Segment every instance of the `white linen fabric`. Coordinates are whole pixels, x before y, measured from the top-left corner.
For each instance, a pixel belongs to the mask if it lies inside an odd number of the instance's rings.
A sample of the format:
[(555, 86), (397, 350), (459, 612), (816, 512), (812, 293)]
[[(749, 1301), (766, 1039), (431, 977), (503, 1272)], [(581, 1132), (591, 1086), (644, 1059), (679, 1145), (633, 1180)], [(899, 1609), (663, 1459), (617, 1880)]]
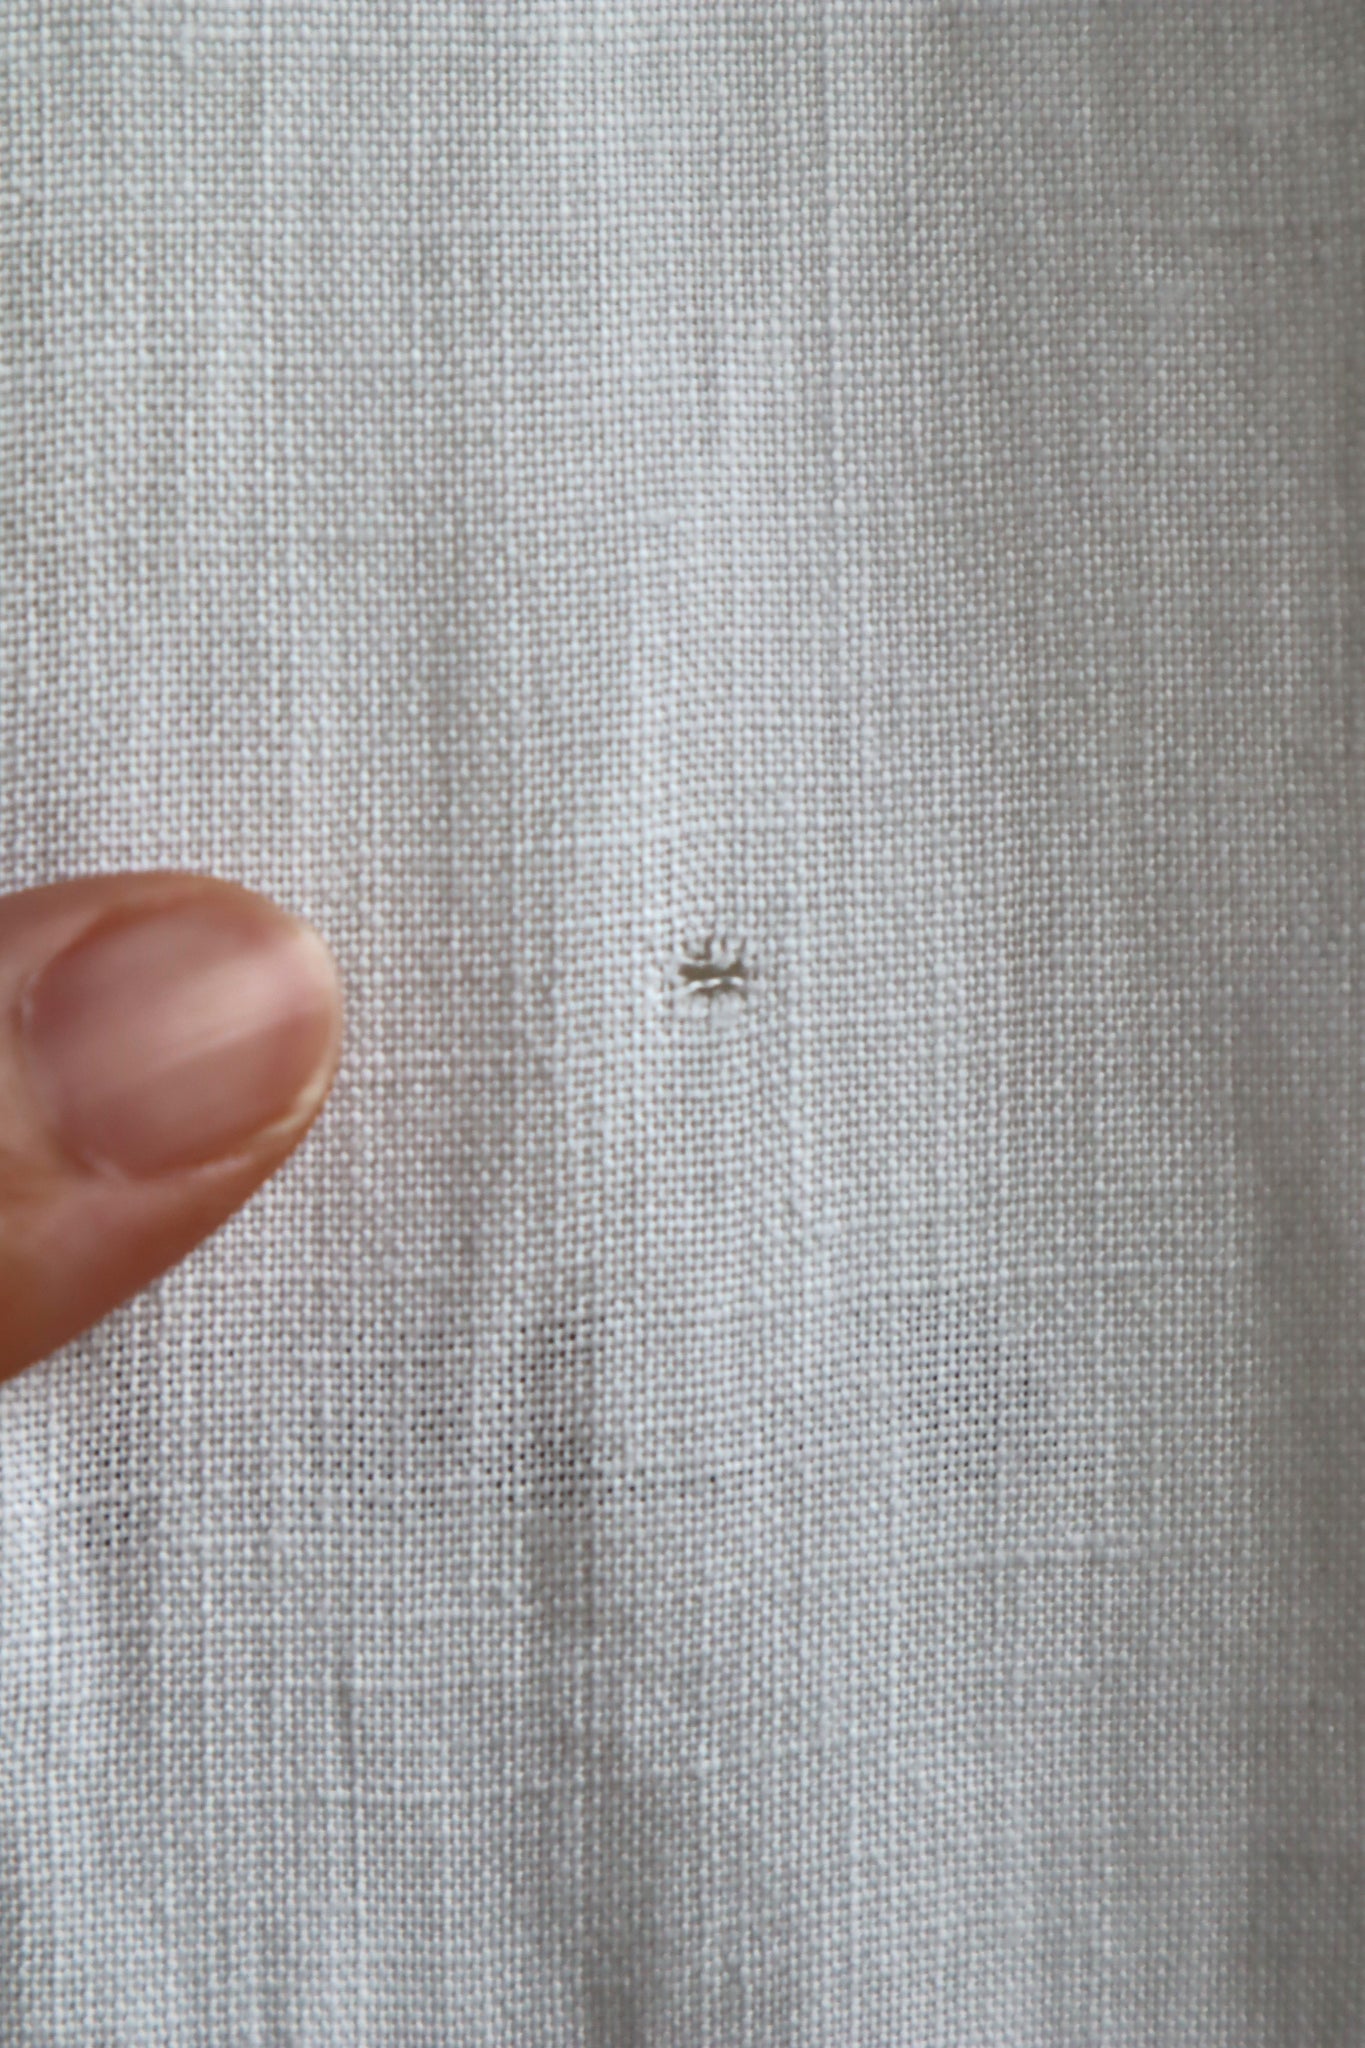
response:
[(1365, 2042), (1365, 1093), (1360, 1022), (1365, 825), (1365, 38), (1358, 0), (1018, 5), (911, 0), (7, 0), (4, 55), (0, 886), (134, 867), (202, 867), (273, 893), (330, 937), (350, 990), (347, 1061), (325, 1121), (280, 1179), (181, 1271), (0, 1395), (0, 2041), (9, 2046), (1089, 2048)]

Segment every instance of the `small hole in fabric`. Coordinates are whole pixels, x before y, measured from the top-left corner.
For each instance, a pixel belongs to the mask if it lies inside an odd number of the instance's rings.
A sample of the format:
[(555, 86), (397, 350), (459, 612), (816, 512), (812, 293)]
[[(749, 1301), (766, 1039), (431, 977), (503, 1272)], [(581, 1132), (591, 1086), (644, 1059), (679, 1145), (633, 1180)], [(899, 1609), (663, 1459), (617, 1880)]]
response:
[(723, 996), (734, 995), (746, 998), (750, 971), (744, 959), (742, 940), (737, 948), (729, 948), (714, 934), (708, 934), (697, 947), (687, 949), (678, 964), (678, 977), (685, 989), (696, 998), (711, 1003)]

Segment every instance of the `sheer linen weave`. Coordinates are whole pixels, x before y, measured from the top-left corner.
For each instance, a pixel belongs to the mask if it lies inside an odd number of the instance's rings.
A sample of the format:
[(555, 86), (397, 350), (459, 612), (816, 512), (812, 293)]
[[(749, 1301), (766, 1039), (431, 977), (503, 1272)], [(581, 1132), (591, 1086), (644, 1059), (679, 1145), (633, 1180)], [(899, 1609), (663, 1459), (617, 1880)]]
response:
[(349, 986), (347, 1063), (323, 1124), (279, 1180), (183, 1270), (0, 1395), (0, 2041), (8, 2048), (748, 2048), (1316, 2048), (1365, 2042), (1365, 1133), (1360, 1007), (1365, 830), (1365, 19), (1359, 2), (874, 0), (3, 0), (0, 887), (127, 867), (202, 867), (263, 889), (319, 923)]

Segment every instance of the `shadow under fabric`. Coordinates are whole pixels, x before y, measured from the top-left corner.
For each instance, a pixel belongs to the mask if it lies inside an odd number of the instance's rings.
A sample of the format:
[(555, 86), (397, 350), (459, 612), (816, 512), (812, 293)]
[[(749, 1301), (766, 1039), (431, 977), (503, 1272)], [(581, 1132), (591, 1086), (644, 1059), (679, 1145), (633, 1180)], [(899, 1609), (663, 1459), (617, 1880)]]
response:
[(19, 0), (3, 13), (0, 885), (174, 864), (229, 874), (315, 920), (341, 957), (349, 999), (346, 1063), (322, 1123), (283, 1175), (180, 1271), (0, 1395), (0, 2048), (703, 2048), (1351, 2048), (1365, 2037), (1364, 1099), (1360, 1024), (1365, 634), (1365, 42), (1353, 1), (1027, 7), (494, 0), (189, 0), (172, 10)]

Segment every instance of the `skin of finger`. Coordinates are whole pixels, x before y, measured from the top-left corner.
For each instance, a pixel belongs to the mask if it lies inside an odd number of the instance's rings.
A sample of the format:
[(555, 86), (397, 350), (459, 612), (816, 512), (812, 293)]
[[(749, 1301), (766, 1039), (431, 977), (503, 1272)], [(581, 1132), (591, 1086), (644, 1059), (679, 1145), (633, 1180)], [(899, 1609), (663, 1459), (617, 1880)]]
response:
[(249, 1148), (230, 1160), (141, 1182), (91, 1173), (67, 1160), (47, 1130), (29, 1088), (18, 1020), (23, 992), (37, 971), (114, 911), (164, 908), (211, 893), (225, 899), (250, 897), (251, 892), (217, 878), (179, 872), (81, 878), (0, 898), (0, 1382), (57, 1349), (179, 1261), (230, 1217), (295, 1150), (322, 1107), (340, 1055), (341, 1020), (338, 1013), (329, 1059), (289, 1116), (257, 1136)]

